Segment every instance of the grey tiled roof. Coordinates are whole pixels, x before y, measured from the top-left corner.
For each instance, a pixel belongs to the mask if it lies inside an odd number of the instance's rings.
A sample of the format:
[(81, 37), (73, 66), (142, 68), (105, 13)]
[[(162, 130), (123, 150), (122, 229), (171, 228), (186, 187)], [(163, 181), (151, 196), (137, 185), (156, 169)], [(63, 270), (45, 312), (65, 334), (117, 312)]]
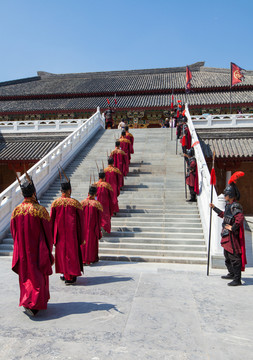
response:
[[(114, 71), (95, 73), (59, 74), (51, 74), (43, 72), (38, 72), (38, 77), (2, 83), (0, 83), (0, 96), (22, 96), (35, 95), (58, 94), (99, 93), (135, 91), (149, 91), (175, 89), (184, 89), (186, 78), (186, 67), (179, 68), (169, 68), (140, 70)], [(230, 70), (226, 69), (210, 68), (204, 67), (204, 63), (197, 63), (190, 66), (192, 73), (192, 88), (228, 87), (230, 84)], [(253, 73), (250, 71), (246, 73), (244, 82), (236, 86), (238, 87), (245, 85), (253, 85)]]
[(197, 130), (201, 146), (204, 153), (205, 157), (210, 158), (213, 156), (213, 151), (215, 151), (216, 158), (253, 158), (253, 128), (245, 129), (241, 129), (237, 128), (235, 129), (229, 129), (223, 130), (219, 129), (211, 129), (208, 131), (202, 130)]
[(39, 160), (47, 154), (63, 140), (68, 134), (62, 135), (59, 136), (55, 135), (54, 137), (46, 136), (24, 136), (0, 136), (0, 160)]
[[(0, 113), (9, 112), (37, 111), (70, 110), (95, 109), (98, 105), (101, 109), (107, 107), (106, 96), (102, 97), (93, 97), (70, 98), (64, 99), (49, 99), (27, 100), (12, 100), (0, 101)], [(139, 95), (117, 96), (117, 108), (142, 108), (165, 107), (170, 106), (171, 100), (171, 95), (167, 94), (158, 94), (154, 95)], [(178, 94), (174, 96), (174, 104), (177, 100), (181, 100), (184, 103), (188, 102), (189, 105), (196, 106), (210, 105), (213, 104), (229, 104), (230, 100), (230, 92), (214, 92), (212, 93), (208, 92), (205, 93)], [(237, 103), (241, 104), (246, 103), (253, 103), (253, 91), (236, 91), (232, 92), (232, 103)], [(109, 97), (112, 104), (113, 102), (113, 98)]]

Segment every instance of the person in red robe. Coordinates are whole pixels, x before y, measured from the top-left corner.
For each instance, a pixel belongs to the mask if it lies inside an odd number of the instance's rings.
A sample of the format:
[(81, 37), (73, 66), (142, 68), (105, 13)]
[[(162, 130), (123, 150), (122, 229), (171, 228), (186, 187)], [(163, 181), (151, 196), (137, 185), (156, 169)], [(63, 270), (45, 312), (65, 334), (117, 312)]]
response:
[(113, 200), (113, 190), (111, 186), (108, 182), (105, 181), (105, 174), (103, 170), (100, 170), (99, 175), (99, 181), (94, 184), (97, 188), (97, 199), (102, 205), (103, 209), (101, 225), (104, 230), (108, 233), (112, 232), (111, 231), (111, 217), (113, 214), (114, 209)]
[(113, 166), (114, 162), (113, 158), (109, 157), (108, 160), (108, 167), (104, 169), (105, 177), (106, 182), (107, 182), (112, 186), (113, 192), (113, 208), (114, 206), (113, 212), (115, 213), (119, 212), (118, 200), (117, 196), (118, 197), (120, 193), (120, 175), (122, 175), (122, 174), (119, 169)]
[(228, 270), (228, 274), (220, 277), (223, 279), (228, 279), (233, 280), (226, 285), (233, 286), (241, 285), (241, 271), (245, 270), (246, 263), (247, 265), (244, 230), (244, 218), (242, 206), (238, 202), (240, 199), (240, 193), (236, 185), (236, 180), (245, 174), (242, 172), (235, 172), (231, 177), (224, 191), (224, 194), (226, 202), (225, 211), (220, 210), (211, 203), (210, 207), (217, 213), (219, 217), (223, 218), (221, 237), (221, 245), (224, 250), (225, 264)]
[(121, 136), (119, 140), (120, 142), (120, 146), (122, 150), (126, 153), (128, 160), (128, 168), (130, 163), (131, 157), (131, 144), (130, 139), (129, 141), (126, 137), (126, 133), (124, 129), (121, 134)]
[(191, 202), (197, 202), (196, 195), (199, 195), (198, 175), (197, 162), (195, 156), (194, 146), (189, 149), (190, 150), (186, 150), (186, 154), (183, 155), (187, 158), (187, 168), (186, 183), (189, 187), (190, 195), (191, 196), (189, 200), (186, 201)]
[(184, 134), (186, 138), (186, 148), (188, 151), (191, 147), (191, 134), (188, 126), (185, 122), (184, 129)]
[(122, 177), (121, 175), (121, 180), (120, 187), (123, 187), (124, 185), (124, 176), (128, 175), (127, 174), (127, 165), (126, 167), (127, 161), (128, 161), (127, 156), (124, 151), (120, 149), (120, 142), (118, 139), (115, 143), (115, 149), (111, 152), (110, 157), (112, 157), (114, 160), (114, 167), (115, 167), (119, 169), (123, 175)]
[(100, 239), (102, 238), (101, 225), (102, 220), (103, 208), (100, 202), (95, 199), (97, 191), (97, 186), (90, 186), (88, 198), (80, 202), (83, 208), (84, 218), (84, 243), (81, 247), (82, 254), (83, 264), (88, 265), (91, 263), (97, 262), (99, 260), (98, 253), (99, 248), (98, 244)]
[(12, 270), (19, 275), (20, 297), (20, 301), (19, 306), (23, 306), (27, 315), (34, 316), (41, 310), (47, 309), (47, 303), (50, 297), (49, 288), (49, 277), (52, 273), (52, 266), (54, 259), (52, 254), (53, 242), (50, 218), (46, 209), (38, 203), (36, 196), (36, 191), (33, 182), (27, 173), (27, 180), (20, 184), (21, 190), (25, 200), (13, 210), (11, 218), (11, 232), (14, 242), (12, 265)]
[(83, 243), (83, 209), (81, 204), (75, 199), (71, 197), (71, 187), (70, 180), (66, 178), (66, 180), (61, 180), (61, 188), (62, 196), (54, 201), (51, 206), (51, 216), (55, 249), (55, 272), (63, 274), (60, 279), (65, 280), (66, 285), (75, 284), (77, 276), (81, 276), (81, 272), (83, 271), (82, 257), (80, 245)]
[(125, 126), (126, 136), (127, 139), (130, 140), (131, 144), (131, 154), (134, 154), (134, 150), (133, 146), (134, 142), (134, 137), (129, 131), (129, 127), (127, 126)]

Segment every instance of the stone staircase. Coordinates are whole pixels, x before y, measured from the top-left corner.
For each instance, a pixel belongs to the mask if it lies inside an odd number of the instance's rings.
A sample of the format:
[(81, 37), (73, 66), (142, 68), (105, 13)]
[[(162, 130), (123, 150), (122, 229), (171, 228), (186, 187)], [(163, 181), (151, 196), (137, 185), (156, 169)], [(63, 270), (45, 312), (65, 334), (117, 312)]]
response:
[[(175, 155), (175, 131), (173, 135), (174, 140), (171, 140), (171, 129), (140, 129), (131, 131), (135, 137), (135, 153), (132, 157), (129, 175), (125, 179), (125, 186), (119, 197), (120, 212), (112, 219), (112, 233), (104, 235), (100, 242), (100, 259), (106, 260), (129, 261), (170, 262), (204, 264), (207, 260), (207, 253), (198, 210), (196, 203), (186, 203), (185, 198), (183, 163), (183, 156)], [(105, 167), (107, 155), (114, 147), (115, 137), (119, 135), (119, 131), (114, 130), (105, 131), (101, 130), (95, 137), (78, 155), (65, 171), (70, 178), (73, 190), (72, 196), (80, 201), (87, 196), (90, 178), (90, 174), (97, 176), (96, 160), (101, 169), (103, 159)], [(41, 203), (50, 211), (50, 206), (53, 200), (60, 196), (60, 183), (58, 178), (48, 190), (41, 199)], [(13, 242), (10, 233), (0, 246), (0, 255), (8, 255), (12, 253)]]

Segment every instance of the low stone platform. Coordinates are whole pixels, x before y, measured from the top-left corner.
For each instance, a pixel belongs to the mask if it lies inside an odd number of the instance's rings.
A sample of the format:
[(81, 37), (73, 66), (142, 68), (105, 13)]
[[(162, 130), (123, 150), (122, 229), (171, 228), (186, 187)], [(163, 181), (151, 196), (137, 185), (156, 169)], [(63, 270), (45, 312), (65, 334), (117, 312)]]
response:
[(149, 360), (202, 360), (251, 359), (253, 351), (253, 329), (252, 324), (253, 312), (252, 301), (253, 279), (253, 268), (247, 268), (243, 276), (244, 286), (233, 288), (227, 286), (227, 281), (220, 278), (224, 270), (210, 269), (210, 277), (206, 277), (206, 266), (156, 263), (99, 262), (96, 266), (85, 267), (84, 276), (79, 277), (76, 285), (67, 287), (59, 278), (59, 274), (50, 276), (50, 286), (51, 298), (46, 311), (42, 311), (33, 319), (28, 318), (18, 306), (19, 296), (18, 276), (11, 271), (11, 257), (3, 257), (0, 261), (0, 359), (17, 360), (37, 359), (42, 360), (65, 359), (78, 360), (130, 360), (134, 359)]

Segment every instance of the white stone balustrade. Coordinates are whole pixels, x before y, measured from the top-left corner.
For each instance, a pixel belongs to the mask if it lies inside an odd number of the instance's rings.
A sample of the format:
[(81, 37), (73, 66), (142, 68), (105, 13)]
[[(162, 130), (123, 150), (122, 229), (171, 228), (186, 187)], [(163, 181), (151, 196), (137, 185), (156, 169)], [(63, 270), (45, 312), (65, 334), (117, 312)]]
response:
[[(104, 128), (104, 119), (100, 113), (100, 109), (97, 107), (97, 112), (74, 131), (65, 139), (52, 150), (42, 159), (33, 166), (28, 172), (28, 173), (32, 178), (34, 182), (38, 196), (40, 197), (48, 188), (58, 175), (58, 168), (59, 164), (63, 169), (67, 166), (80, 150), (95, 134), (99, 129)], [(13, 210), (23, 199), (18, 182), (16, 181), (0, 194), (0, 239), (4, 237), (9, 228), (11, 214)], [(24, 179), (24, 174), (20, 179)]]
[(64, 119), (60, 120), (37, 120), (15, 121), (0, 121), (0, 133), (32, 133), (34, 132), (38, 133), (43, 132), (47, 133), (56, 132), (64, 132), (73, 131), (79, 127), (88, 120), (86, 119)]
[[(205, 241), (208, 249), (209, 236), (210, 218), (210, 209), (209, 205), (211, 197), (210, 173), (207, 166), (206, 161), (201, 148), (200, 143), (194, 147), (195, 151), (195, 156), (197, 161), (199, 182), (199, 187), (200, 193), (198, 197), (198, 205), (203, 229)], [(221, 217), (220, 219), (214, 211), (212, 214), (211, 245), (211, 257), (214, 258), (217, 256), (222, 255), (222, 249), (220, 245), (220, 236), (222, 220)], [(188, 119), (188, 125), (192, 138), (192, 144), (198, 140), (195, 128), (195, 124), (192, 120), (192, 118), (189, 112), (188, 106), (186, 104), (186, 115)], [(223, 195), (218, 197), (215, 188), (213, 188), (213, 203), (222, 210), (224, 210), (225, 204)]]
[(191, 119), (195, 128), (199, 129), (204, 128), (209, 128), (213, 127), (218, 128), (231, 127), (229, 128), (238, 127), (253, 127), (253, 114), (222, 114), (220, 115), (193, 115), (192, 114)]

